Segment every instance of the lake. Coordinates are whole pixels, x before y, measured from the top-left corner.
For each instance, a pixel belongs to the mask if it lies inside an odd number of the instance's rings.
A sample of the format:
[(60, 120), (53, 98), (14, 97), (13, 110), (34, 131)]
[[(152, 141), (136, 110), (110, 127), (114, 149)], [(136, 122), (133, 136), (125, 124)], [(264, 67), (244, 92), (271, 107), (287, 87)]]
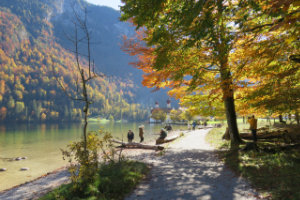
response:
[[(27, 181), (32, 180), (47, 173), (66, 165), (68, 162), (63, 160), (60, 148), (65, 149), (68, 144), (81, 138), (82, 134), (82, 127), (80, 123), (75, 124), (14, 124), (0, 125), (0, 168), (7, 168), (6, 172), (0, 172), (0, 191), (4, 190), (23, 183)], [(126, 139), (127, 132), (130, 128), (135, 134), (135, 141), (139, 142), (138, 131), (138, 126), (142, 123), (108, 123), (102, 124), (95, 122), (89, 122), (89, 130), (98, 130), (101, 128), (112, 133), (113, 137), (121, 139), (122, 136)], [(155, 133), (158, 133), (162, 125), (158, 124), (144, 124), (145, 135), (144, 133), (145, 142), (154, 142), (156, 136)], [(27, 157), (27, 159), (18, 161), (10, 161), (17, 157)], [(29, 171), (19, 171), (23, 167), (28, 167)], [(185, 128), (181, 126), (172, 127), (176, 129)]]

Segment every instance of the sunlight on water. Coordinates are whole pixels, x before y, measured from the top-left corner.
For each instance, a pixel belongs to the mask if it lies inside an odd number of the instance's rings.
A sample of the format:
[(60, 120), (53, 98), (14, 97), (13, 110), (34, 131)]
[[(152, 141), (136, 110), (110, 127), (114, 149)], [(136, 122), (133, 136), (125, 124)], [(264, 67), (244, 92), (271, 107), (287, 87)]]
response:
[[(58, 124), (22, 125), (10, 124), (8, 125), (0, 125), (0, 168), (7, 168), (6, 172), (0, 172), (0, 191), (36, 178), (54, 170), (67, 164), (67, 162), (62, 160), (60, 148), (65, 148), (72, 141), (79, 140), (82, 133), (81, 125), (75, 124)], [(128, 129), (132, 129), (135, 134), (135, 141), (139, 141), (138, 132), (139, 123), (128, 123), (124, 124), (118, 123), (113, 123), (101, 124), (93, 122), (89, 124), (89, 130), (98, 130), (101, 126), (105, 130), (110, 131), (115, 138), (122, 139), (122, 134), (125, 140)], [(153, 133), (158, 133), (162, 125), (153, 125), (145, 124), (145, 142), (154, 141), (154, 137), (158, 137)], [(27, 157), (27, 159), (18, 161), (12, 160), (18, 157)], [(28, 167), (29, 171), (19, 171), (23, 167)]]

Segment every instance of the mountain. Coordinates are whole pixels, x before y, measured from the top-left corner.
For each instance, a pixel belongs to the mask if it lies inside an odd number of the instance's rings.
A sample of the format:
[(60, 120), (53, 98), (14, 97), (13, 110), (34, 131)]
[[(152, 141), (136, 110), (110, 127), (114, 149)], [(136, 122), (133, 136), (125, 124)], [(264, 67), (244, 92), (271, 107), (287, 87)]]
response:
[[(92, 83), (90, 88), (94, 103), (91, 109), (91, 116), (113, 117), (117, 119), (121, 117), (134, 120), (147, 118), (147, 110), (143, 109), (152, 105), (155, 100), (165, 101), (167, 97), (164, 90), (159, 93), (150, 93), (150, 89), (141, 87), (141, 72), (127, 64), (133, 59), (119, 49), (122, 42), (122, 35), (132, 36), (135, 30), (127, 23), (119, 22), (120, 13), (110, 8), (92, 5), (80, 0), (0, 0), (0, 121), (55, 120), (62, 118), (69, 120), (81, 119), (81, 104), (69, 100), (56, 82), (53, 68), (58, 72), (70, 92), (74, 94), (76, 77), (72, 71), (75, 58), (72, 52), (74, 48), (72, 44), (67, 38), (74, 35), (72, 20), (74, 20), (74, 10), (78, 10), (80, 5), (87, 8), (87, 20), (92, 40), (91, 52), (95, 61), (96, 71), (105, 73), (108, 78), (99, 78)], [(81, 51), (86, 47), (83, 45)]]
[[(80, 5), (83, 7), (87, 8), (87, 19), (88, 25), (92, 34), (91, 36), (93, 45), (91, 47), (92, 57), (95, 58), (95, 63), (98, 70), (108, 75), (120, 77), (124, 79), (128, 79), (133, 81), (136, 87), (134, 92), (135, 96), (135, 101), (147, 105), (154, 106), (154, 102), (157, 101), (164, 104), (168, 98), (166, 94), (167, 89), (152, 93), (152, 89), (144, 88), (141, 83), (142, 79), (142, 71), (134, 68), (128, 64), (136, 59), (131, 57), (122, 51), (121, 48), (123, 41), (123, 36), (131, 37), (135, 35), (135, 29), (131, 24), (119, 21), (120, 16), (120, 12), (108, 7), (92, 5), (84, 1), (64, 0), (58, 0), (56, 4), (59, 9), (54, 8), (50, 20), (54, 26), (54, 33), (60, 44), (67, 49), (74, 49), (70, 41), (66, 40), (67, 35), (70, 36), (74, 35), (74, 26), (71, 22), (74, 18), (74, 12), (72, 8)], [(172, 104), (177, 104), (174, 100)]]

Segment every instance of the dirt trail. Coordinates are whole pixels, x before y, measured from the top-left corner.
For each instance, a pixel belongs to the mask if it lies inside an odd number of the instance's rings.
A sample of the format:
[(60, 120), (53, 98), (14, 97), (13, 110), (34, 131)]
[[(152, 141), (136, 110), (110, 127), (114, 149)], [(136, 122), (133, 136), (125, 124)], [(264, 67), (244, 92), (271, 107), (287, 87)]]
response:
[(148, 179), (138, 186), (138, 188), (125, 200), (134, 200), (139, 199), (152, 200), (164, 200), (168, 199), (177, 200), (197, 200), (230, 200), (237, 199), (235, 200), (257, 199), (257, 194), (246, 181), (239, 177), (235, 176), (233, 172), (226, 168), (223, 163), (218, 160), (212, 147), (205, 142), (205, 136), (209, 130), (196, 130), (185, 134), (183, 138), (170, 144), (164, 156), (157, 157), (149, 156), (138, 156), (141, 160), (152, 164), (153, 168)]

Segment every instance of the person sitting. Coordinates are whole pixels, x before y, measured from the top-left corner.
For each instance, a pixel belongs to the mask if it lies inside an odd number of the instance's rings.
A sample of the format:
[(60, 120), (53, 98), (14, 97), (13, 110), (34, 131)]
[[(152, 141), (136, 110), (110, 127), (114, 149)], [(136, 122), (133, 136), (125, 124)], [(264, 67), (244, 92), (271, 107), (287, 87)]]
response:
[(160, 137), (158, 138), (164, 140), (167, 136), (167, 132), (163, 127), (160, 132)]
[(167, 132), (163, 127), (160, 132), (160, 136), (159, 137), (156, 141), (156, 144), (160, 144), (164, 143), (164, 140), (167, 136)]
[(130, 144), (133, 140), (134, 138), (134, 134), (130, 129), (127, 134), (128, 141)]

